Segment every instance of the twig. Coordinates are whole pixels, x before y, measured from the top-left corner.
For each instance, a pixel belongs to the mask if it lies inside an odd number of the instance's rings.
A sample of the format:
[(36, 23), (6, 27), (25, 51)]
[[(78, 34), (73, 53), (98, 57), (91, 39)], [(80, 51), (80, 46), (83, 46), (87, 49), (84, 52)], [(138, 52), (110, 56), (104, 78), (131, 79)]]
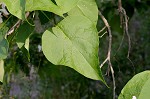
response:
[(106, 26), (105, 26), (97, 33), (99, 34), (106, 29)]
[(9, 35), (13, 33), (15, 29), (15, 28), (19, 27), (19, 26), (22, 21), (22, 20), (19, 19), (11, 28), (7, 33), (7, 35)]
[(122, 8), (122, 1), (120, 0), (118, 0), (118, 7), (120, 18), (120, 20), (121, 24), (120, 26), (121, 28), (123, 24), (122, 19), (123, 21), (123, 16), (121, 12)]
[[(118, 0), (118, 9), (120, 17), (120, 24), (121, 22), (120, 26), (122, 29), (123, 23), (123, 16), (121, 12), (122, 8), (122, 1), (120, 0)], [(116, 56), (117, 53), (120, 49), (123, 43), (124, 37), (125, 37), (125, 33), (124, 31), (123, 36), (121, 42), (114, 56)]]
[(131, 41), (130, 36), (128, 30), (128, 16), (126, 15), (126, 11), (125, 10), (122, 6), (122, 1), (120, 0), (118, 0), (118, 9), (120, 16), (121, 28), (122, 26), (124, 30), (124, 34), (125, 32), (128, 38), (128, 47), (129, 45), (128, 50), (127, 58), (129, 59), (130, 52), (131, 48)]
[[(18, 29), (22, 21), (20, 18), (10, 29), (7, 33), (6, 36), (12, 34), (17, 27)], [(26, 18), (29, 16), (29, 12), (28, 12), (25, 14)]]
[(99, 10), (99, 14), (104, 23), (107, 28), (107, 29), (109, 36), (109, 41), (108, 50), (107, 57), (104, 61), (100, 66), (101, 69), (103, 65), (108, 61), (108, 64), (110, 68), (112, 74), (113, 86), (113, 99), (115, 99), (115, 91), (116, 87), (115, 82), (114, 72), (111, 62), (111, 58), (110, 60), (111, 56), (111, 52), (112, 40), (112, 35), (110, 27), (106, 19), (101, 13)]
[[(135, 68), (133, 63), (131, 59), (130, 58), (131, 44), (131, 40), (128, 29), (128, 21), (129, 19), (127, 15), (126, 16), (126, 12), (124, 8), (122, 7), (121, 0), (119, 0), (118, 3), (118, 8), (120, 15), (120, 19), (122, 17), (121, 21), (124, 32), (124, 34), (126, 34), (128, 38), (128, 51), (127, 58), (131, 63), (134, 69), (134, 73), (135, 72)], [(123, 39), (124, 39), (124, 38), (123, 37)]]
[[(103, 61), (103, 63), (101, 63), (100, 68), (102, 68), (104, 65), (108, 61), (108, 57)], [(108, 56), (108, 55), (107, 55)]]
[(98, 36), (101, 38), (107, 33), (109, 32), (105, 31), (101, 36)]
[[(131, 47), (131, 40), (128, 29), (128, 20), (126, 15), (125, 19), (125, 26), (124, 26), (126, 34), (127, 34), (128, 40), (128, 44), (129, 48), (128, 49), (128, 53), (127, 58), (129, 58)], [(126, 14), (125, 9), (124, 12)]]

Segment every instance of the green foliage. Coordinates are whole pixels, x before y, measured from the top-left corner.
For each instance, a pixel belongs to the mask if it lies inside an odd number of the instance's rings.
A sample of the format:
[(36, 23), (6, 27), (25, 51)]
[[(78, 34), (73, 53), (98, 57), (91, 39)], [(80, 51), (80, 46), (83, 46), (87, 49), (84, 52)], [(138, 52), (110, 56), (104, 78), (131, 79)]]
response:
[[(54, 1), (46, 0), (41, 1), (29, 0), (25, 1), (17, 0), (13, 1), (4, 0), (4, 2), (7, 6), (10, 13), (16, 16), (21, 19), (25, 19), (24, 18), (25, 11), (31, 11), (40, 10), (49, 11), (64, 17), (64, 20), (63, 20), (54, 27), (51, 32), (48, 30), (43, 34), (42, 41), (42, 47), (44, 54), (50, 62), (51, 62), (56, 65), (63, 65), (68, 66), (74, 69), (85, 76), (92, 79), (104, 81), (101, 71), (99, 67), (98, 56), (98, 49), (99, 43), (98, 36), (96, 28), (96, 24), (98, 19), (98, 10), (96, 4), (94, 0), (58, 0)], [(16, 42), (19, 48), (22, 48), (22, 51), (27, 54), (28, 61), (30, 59), (29, 54), (25, 49), (26, 47), (27, 51), (29, 46), (29, 41), (28, 37), (32, 32), (34, 28), (34, 27), (31, 26), (26, 22), (23, 24), (17, 29)], [(63, 15), (67, 12), (68, 16)], [(23, 48), (21, 47), (25, 45)]]
[(70, 10), (75, 6), (76, 6), (76, 5), (79, 0), (62, 0), (64, 1), (60, 0), (55, 0), (56, 4), (55, 3), (54, 4), (52, 0), (26, 0), (26, 11), (27, 11), (42, 10), (52, 12), (61, 16), (63, 16), (63, 14), (68, 12)]
[(150, 95), (149, 93), (150, 91), (150, 85), (149, 87), (150, 83), (150, 71), (145, 71), (143, 72), (138, 74), (133, 77), (125, 86), (122, 90), (120, 96), (119, 94), (119, 99), (132, 99), (132, 97), (136, 97), (138, 99), (149, 99)]
[[(98, 58), (97, 54), (98, 50), (98, 37), (96, 28), (94, 23), (96, 22), (98, 14), (94, 12), (97, 12), (96, 4), (90, 0), (86, 1), (85, 2), (84, 0), (79, 2), (75, 8), (69, 12), (69, 16), (68, 16), (56, 26), (57, 27), (52, 28), (52, 32), (48, 31), (47, 31), (43, 34), (42, 41), (42, 48), (44, 53), (48, 60), (56, 65), (63, 65), (68, 66), (74, 69), (85, 76), (89, 78), (95, 79), (104, 81), (103, 80), (100, 69), (98, 67)], [(96, 16), (97, 17), (92, 17), (92, 16)]]
[(24, 19), (25, 17), (25, 11), (29, 11), (42, 10), (52, 12), (61, 16), (63, 16), (63, 14), (67, 12), (76, 5), (79, 0), (56, 0), (56, 4), (52, 3), (54, 2), (50, 0), (41, 0), (43, 1), (39, 0), (15, 0), (11, 1), (7, 0), (3, 0), (3, 2), (7, 5), (8, 9), (10, 12), (12, 14), (21, 19)]
[[(0, 26), (0, 58), (2, 65), (0, 65), (0, 81), (4, 81), (0, 85), (0, 98), (7, 98), (5, 99), (14, 98), (21, 99), (25, 97), (27, 98), (44, 99), (106, 99), (112, 99), (113, 90), (112, 79), (111, 77), (105, 77), (110, 89), (99, 81), (103, 81), (105, 84), (99, 64), (105, 60), (107, 53), (108, 42), (106, 42), (107, 38), (107, 29), (98, 34), (98, 31), (102, 29), (105, 25), (98, 15), (98, 8), (106, 18), (111, 28), (112, 34), (112, 44), (111, 59), (115, 74), (116, 82), (116, 96), (120, 95), (120, 91), (129, 79), (137, 73), (150, 68), (149, 54), (150, 44), (149, 34), (150, 28), (149, 16), (150, 4), (149, 0), (122, 0), (122, 5), (129, 17), (129, 31), (131, 38), (131, 45), (132, 45), (130, 57), (130, 62), (126, 57), (128, 50), (127, 38), (125, 35), (122, 40), (123, 30), (120, 26), (120, 17), (118, 11), (118, 0), (0, 0), (0, 4), (3, 1), (6, 5), (6, 9), (0, 5), (0, 17), (3, 22)], [(123, 95), (127, 96), (131, 99), (135, 96), (142, 99), (149, 97), (149, 86), (150, 80), (144, 76), (143, 78), (145, 82), (136, 79), (132, 89), (128, 88), (129, 89), (124, 88)], [(5, 35), (10, 28), (15, 27), (14, 32), (9, 35)], [(104, 72), (110, 69), (106, 65), (101, 69)], [(8, 10), (9, 14), (8, 16), (3, 12)], [(29, 16), (25, 16), (25, 12), (29, 12)], [(23, 20), (19, 24), (15, 25), (19, 20)], [(101, 39), (98, 35), (103, 36)], [(118, 51), (119, 45), (121, 45), (119, 49)], [(5, 70), (5, 76), (4, 73), (4, 68)], [(138, 79), (142, 78), (137, 77)]]

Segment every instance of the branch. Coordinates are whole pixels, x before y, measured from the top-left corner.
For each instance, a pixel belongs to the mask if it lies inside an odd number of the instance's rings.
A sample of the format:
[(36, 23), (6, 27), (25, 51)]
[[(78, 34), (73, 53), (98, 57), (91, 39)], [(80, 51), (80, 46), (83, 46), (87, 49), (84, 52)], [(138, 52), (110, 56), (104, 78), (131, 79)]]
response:
[(115, 91), (116, 87), (115, 82), (114, 72), (111, 62), (111, 58), (110, 60), (111, 56), (111, 52), (112, 40), (112, 35), (110, 27), (106, 19), (101, 13), (99, 10), (99, 14), (104, 23), (107, 28), (107, 29), (109, 36), (109, 41), (108, 50), (107, 57), (104, 61), (100, 66), (101, 69), (103, 65), (108, 61), (108, 64), (110, 68), (112, 74), (113, 84), (113, 99), (115, 99)]
[(111, 50), (112, 40), (112, 36), (110, 27), (107, 21), (103, 15), (102, 15), (100, 11), (99, 10), (99, 14), (104, 23), (107, 28), (107, 29), (109, 36), (109, 43), (108, 50), (107, 57), (104, 62), (100, 65), (100, 67), (101, 69), (103, 65), (108, 61), (110, 61), (110, 56)]
[(105, 30), (106, 26), (105, 26), (97, 33), (99, 34)]
[[(20, 18), (10, 29), (7, 33), (6, 36), (9, 35), (13, 33), (15, 29), (19, 28), (20, 25), (22, 21)], [(29, 12), (28, 12), (25, 14), (26, 18), (29, 16)]]
[(120, 17), (120, 21), (121, 23), (120, 27), (122, 27), (123, 23), (122, 20), (123, 22), (123, 16), (121, 12), (122, 12), (122, 1), (120, 0), (118, 0), (118, 9)]
[(120, 16), (121, 28), (122, 26), (124, 30), (124, 34), (125, 32), (128, 38), (128, 44), (129, 48), (128, 46), (128, 52), (127, 57), (130, 61), (129, 57), (131, 48), (131, 41), (130, 36), (128, 30), (128, 16), (126, 15), (126, 11), (125, 10), (122, 6), (122, 0), (118, 0), (118, 9)]

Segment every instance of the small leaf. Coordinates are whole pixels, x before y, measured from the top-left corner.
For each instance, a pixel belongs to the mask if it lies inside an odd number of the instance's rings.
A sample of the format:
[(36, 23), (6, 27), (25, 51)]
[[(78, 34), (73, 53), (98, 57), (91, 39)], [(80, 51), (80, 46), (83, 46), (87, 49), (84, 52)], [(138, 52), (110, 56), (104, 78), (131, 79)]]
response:
[(0, 60), (0, 82), (3, 82), (4, 70), (4, 61), (2, 60)]
[(18, 46), (22, 51), (25, 55), (25, 56), (28, 60), (29, 61), (30, 61), (29, 46), (29, 36), (31, 35), (34, 30), (34, 26), (32, 26), (26, 22), (24, 23), (22, 24), (24, 25), (22, 25), (18, 28), (16, 38), (16, 42)]
[[(26, 21), (25, 23), (18, 28), (16, 37), (16, 41), (19, 48), (20, 48), (24, 45), (25, 45), (26, 40), (27, 40), (33, 31), (34, 30), (34, 26), (29, 25)], [(28, 41), (28, 43), (29, 43), (29, 42)]]
[(132, 99), (132, 97), (136, 97), (138, 99), (149, 99), (150, 95), (149, 93), (150, 91), (150, 71), (145, 71), (136, 75), (127, 83), (123, 89), (122, 88), (121, 94), (120, 94), (118, 99)]

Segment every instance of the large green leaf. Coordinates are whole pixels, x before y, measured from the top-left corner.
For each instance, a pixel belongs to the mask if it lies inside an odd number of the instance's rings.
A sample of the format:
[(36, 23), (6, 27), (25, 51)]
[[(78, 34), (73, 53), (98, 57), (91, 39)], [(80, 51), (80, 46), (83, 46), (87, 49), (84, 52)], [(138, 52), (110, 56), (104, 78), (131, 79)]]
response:
[(103, 82), (103, 78), (99, 67), (98, 56), (98, 52), (99, 40), (96, 27), (96, 23), (98, 18), (98, 10), (96, 4), (94, 0), (80, 0), (74, 8), (70, 10), (67, 17), (59, 23), (56, 27), (52, 28), (52, 30), (48, 30), (43, 34), (42, 39), (42, 48), (45, 55), (47, 59), (51, 62), (56, 65), (62, 65), (69, 66), (83, 75), (89, 78), (97, 80), (102, 80)]
[(4, 70), (4, 64), (3, 60), (0, 60), (0, 82), (3, 82)]
[(150, 91), (150, 71), (145, 71), (143, 72), (138, 74), (133, 77), (125, 86), (122, 90), (120, 96), (119, 94), (119, 99), (133, 99), (131, 98), (136, 97), (138, 99), (149, 99), (150, 95), (149, 93)]
[(26, 0), (2, 0), (6, 5), (10, 13), (17, 17), (21, 19), (25, 19), (25, 8)]
[(50, 30), (48, 30), (43, 34), (42, 41), (42, 46), (44, 53), (48, 60), (55, 64), (56, 65), (63, 65), (68, 66), (74, 69), (85, 76), (89, 78), (95, 79), (98, 80), (102, 80), (100, 69), (98, 67), (98, 54), (97, 56), (98, 50), (98, 40), (97, 31), (95, 27), (91, 21), (85, 17), (83, 16), (69, 16), (61, 22), (55, 27), (52, 29), (52, 33)]
[(42, 41), (42, 48), (45, 55), (49, 61), (56, 65), (65, 65), (70, 67), (74, 69), (85, 76), (89, 78), (90, 78), (98, 80), (102, 80), (100, 69), (98, 66), (98, 42), (99, 44), (98, 36), (96, 28), (90, 20), (84, 16), (80, 16), (69, 16), (58, 24), (57, 26), (52, 29), (52, 31), (48, 30), (43, 34)]

